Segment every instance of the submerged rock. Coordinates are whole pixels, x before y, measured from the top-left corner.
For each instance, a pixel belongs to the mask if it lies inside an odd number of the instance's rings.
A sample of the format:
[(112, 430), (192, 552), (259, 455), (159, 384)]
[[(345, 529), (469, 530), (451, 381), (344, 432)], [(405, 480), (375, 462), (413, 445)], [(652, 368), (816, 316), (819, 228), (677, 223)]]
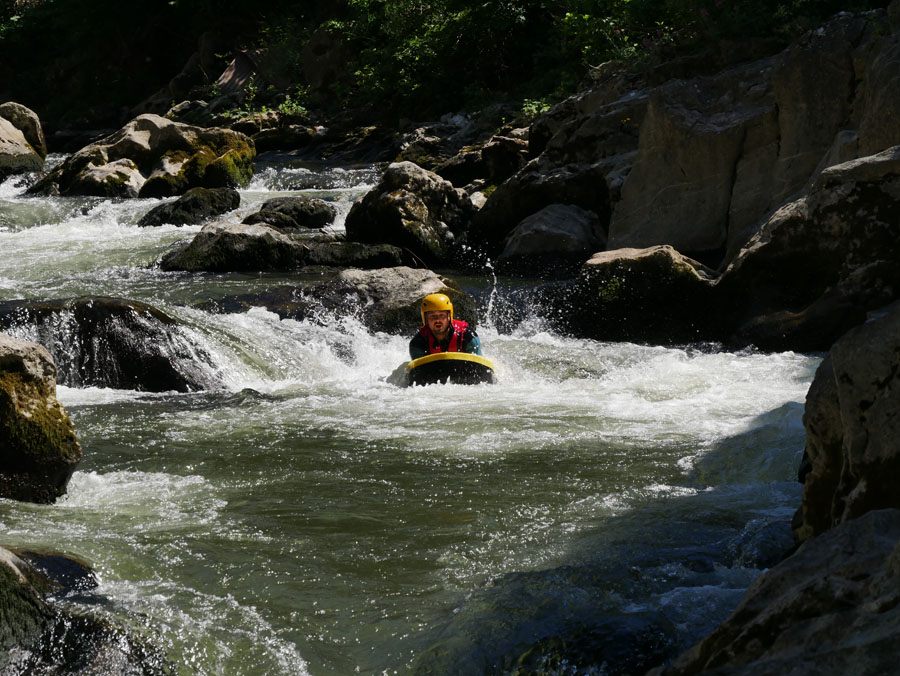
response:
[(140, 674), (144, 676), (160, 676), (173, 673), (173, 669), (158, 651), (124, 630), (100, 618), (59, 607), (47, 601), (47, 595), (88, 589), (96, 586), (96, 579), (87, 565), (64, 555), (9, 550), (0, 547), (0, 596), (3, 600), (3, 611), (0, 615), (0, 674)]
[(0, 449), (0, 496), (12, 499), (50, 504), (64, 494), (69, 480), (83, 456), (72, 422), (56, 397), (56, 368), (48, 351), (38, 344), (22, 341), (0, 334)]
[(897, 603), (900, 545), (900, 510), (892, 509), (870, 512), (806, 542), (796, 553), (763, 574), (753, 583), (732, 615), (710, 635), (667, 668), (651, 670), (652, 676), (685, 676), (695, 674), (727, 674), (731, 676), (781, 676), (792, 672), (836, 676), (848, 674), (888, 674), (896, 672), (896, 643), (900, 634), (900, 614)]
[(227, 129), (195, 127), (171, 121), (156, 115), (146, 114), (137, 117), (118, 131), (79, 150), (29, 189), (29, 194), (52, 195), (92, 195), (104, 197), (165, 197), (179, 195), (194, 187), (218, 188), (245, 186), (252, 176), (255, 147), (245, 135)]
[(173, 202), (154, 207), (138, 221), (138, 226), (157, 226), (165, 224), (182, 225), (199, 224), (213, 217), (226, 213), (235, 209), (240, 205), (240, 195), (235, 189), (226, 187), (222, 188), (206, 188), (198, 187), (189, 190)]
[(181, 331), (175, 320), (153, 307), (137, 301), (106, 297), (93, 297), (77, 299), (40, 301), (0, 301), (0, 328), (41, 343), (53, 354), (61, 383), (73, 387), (93, 386), (146, 391), (194, 391), (218, 387), (218, 380), (213, 374), (211, 357), (188, 336)]

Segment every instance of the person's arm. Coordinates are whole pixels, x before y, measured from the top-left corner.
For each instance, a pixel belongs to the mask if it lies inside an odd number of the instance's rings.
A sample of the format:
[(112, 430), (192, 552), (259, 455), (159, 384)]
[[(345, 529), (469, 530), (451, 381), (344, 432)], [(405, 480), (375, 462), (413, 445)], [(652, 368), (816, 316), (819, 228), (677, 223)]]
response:
[(467, 353), (479, 355), (482, 355), (482, 349), (480, 340), (475, 332), (468, 328), (463, 338), (463, 343), (461, 351)]
[(409, 353), (412, 360), (429, 355), (427, 340), (419, 333), (417, 333), (411, 340), (409, 344)]

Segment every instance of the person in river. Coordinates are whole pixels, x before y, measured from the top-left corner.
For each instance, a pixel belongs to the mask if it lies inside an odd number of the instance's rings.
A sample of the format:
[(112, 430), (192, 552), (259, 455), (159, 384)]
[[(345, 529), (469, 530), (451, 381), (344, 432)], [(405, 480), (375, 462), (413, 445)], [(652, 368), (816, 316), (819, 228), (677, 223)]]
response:
[(423, 299), (421, 305), (422, 325), (409, 344), (410, 359), (416, 359), (433, 353), (446, 352), (464, 352), (478, 355), (482, 355), (481, 343), (474, 330), (470, 328), (467, 322), (454, 319), (452, 302), (446, 294), (430, 294)]

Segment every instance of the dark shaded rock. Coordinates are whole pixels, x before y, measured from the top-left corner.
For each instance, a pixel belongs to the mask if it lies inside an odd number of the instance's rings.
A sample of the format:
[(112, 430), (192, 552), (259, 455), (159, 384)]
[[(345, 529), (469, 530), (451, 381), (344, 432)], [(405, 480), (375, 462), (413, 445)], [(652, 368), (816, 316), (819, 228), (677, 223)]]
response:
[(210, 223), (187, 244), (179, 245), (161, 258), (160, 267), (165, 271), (214, 272), (239, 272), (290, 271), (313, 265), (344, 267), (349, 266), (373, 268), (397, 265), (408, 258), (399, 248), (388, 245), (372, 245), (340, 241), (327, 237), (315, 239), (296, 239), (264, 224)]
[(157, 226), (165, 224), (182, 225), (188, 225), (199, 224), (214, 217), (236, 209), (240, 203), (240, 194), (232, 188), (202, 188), (198, 187), (189, 190), (173, 202), (154, 207), (138, 221), (138, 226)]
[(171, 121), (156, 115), (140, 115), (116, 132), (79, 150), (30, 188), (28, 194), (51, 195), (94, 195), (104, 197), (165, 197), (179, 195), (194, 187), (218, 188), (246, 185), (252, 176), (255, 147), (245, 135), (226, 129), (194, 127)]
[(47, 347), (56, 362), (60, 382), (70, 387), (85, 387), (92, 386), (145, 391), (193, 391), (217, 387), (218, 381), (212, 374), (211, 358), (181, 331), (175, 320), (153, 307), (137, 301), (106, 297), (93, 297), (77, 299), (38, 301), (0, 301), (0, 329), (32, 339)]
[(18, 500), (43, 503), (51, 503), (65, 493), (68, 482), (82, 457), (82, 451), (75, 434), (74, 426), (65, 411), (56, 398), (56, 369), (49, 352), (38, 344), (22, 341), (0, 334), (0, 450), (0, 496)]
[(243, 223), (248, 224), (264, 223), (280, 230), (309, 229), (320, 229), (333, 223), (337, 215), (337, 211), (334, 206), (322, 200), (301, 196), (297, 197), (280, 197), (265, 201), (259, 210), (244, 219)]
[(407, 249), (427, 263), (445, 261), (450, 256), (452, 247), (468, 226), (474, 207), (464, 192), (438, 176), (410, 162), (402, 162), (389, 165), (379, 185), (352, 206), (345, 223), (348, 240), (366, 243), (386, 243)]
[(724, 313), (724, 323), (735, 327), (729, 341), (733, 346), (754, 345), (766, 350), (825, 351), (843, 332), (865, 320), (866, 312), (889, 303), (900, 295), (900, 145), (881, 153), (828, 168), (814, 182), (807, 195), (776, 212), (723, 275), (715, 291)]
[(610, 210), (610, 199), (605, 177), (614, 167), (603, 160), (599, 163), (570, 165), (554, 168), (539, 160), (534, 160), (491, 193), (483, 207), (473, 218), (469, 236), (470, 243), (485, 247), (493, 256), (501, 250), (503, 241), (522, 220), (552, 204), (569, 204), (597, 214), (603, 226), (608, 222)]
[(900, 507), (900, 497), (895, 489), (895, 478), (900, 470), (900, 449), (897, 445), (900, 429), (897, 413), (900, 408), (900, 304), (895, 303), (881, 315), (850, 331), (838, 340), (820, 366), (808, 393), (804, 422), (807, 432), (806, 454), (811, 464), (811, 469), (805, 480), (801, 520), (794, 533), (798, 540), (806, 540), (870, 510)]
[(572, 276), (592, 254), (605, 248), (605, 237), (596, 214), (572, 205), (555, 204), (547, 207), (523, 220), (504, 241), (504, 248), (497, 260), (498, 270), (507, 273), (516, 273), (547, 278)]
[(562, 316), (568, 330), (577, 335), (602, 340), (620, 340), (661, 344), (688, 343), (708, 339), (716, 328), (712, 310), (714, 273), (697, 262), (683, 256), (670, 247), (659, 246), (646, 249), (622, 249), (595, 254), (581, 269)]
[(790, 673), (811, 673), (833, 676), (848, 674), (887, 674), (896, 672), (896, 642), (900, 634), (900, 606), (897, 593), (900, 563), (900, 510), (875, 510), (804, 543), (796, 553), (763, 574), (753, 583), (732, 615), (711, 634), (668, 667), (651, 670), (652, 676), (685, 676), (696, 674), (739, 676), (779, 676)]

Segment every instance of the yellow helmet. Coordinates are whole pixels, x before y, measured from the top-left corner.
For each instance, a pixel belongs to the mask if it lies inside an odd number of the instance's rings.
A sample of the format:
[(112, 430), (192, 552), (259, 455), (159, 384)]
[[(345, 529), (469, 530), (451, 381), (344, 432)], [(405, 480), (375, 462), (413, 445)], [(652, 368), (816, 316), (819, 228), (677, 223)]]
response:
[(444, 294), (436, 293), (427, 295), (422, 301), (421, 309), (422, 323), (426, 325), (426, 313), (434, 311), (449, 311), (451, 322), (453, 319), (453, 306), (449, 297)]

